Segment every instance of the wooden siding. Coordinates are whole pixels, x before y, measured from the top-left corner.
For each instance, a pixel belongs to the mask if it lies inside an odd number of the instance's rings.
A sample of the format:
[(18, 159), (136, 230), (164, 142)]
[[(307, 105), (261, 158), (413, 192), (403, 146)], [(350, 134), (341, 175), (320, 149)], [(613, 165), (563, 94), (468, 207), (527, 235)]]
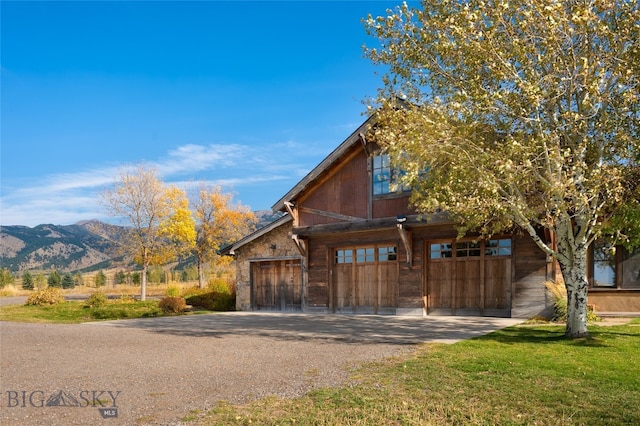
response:
[(539, 314), (552, 300), (548, 300), (544, 283), (548, 279), (552, 279), (552, 273), (551, 264), (547, 262), (547, 255), (528, 237), (522, 236), (513, 239), (514, 255), (513, 259), (514, 265), (514, 278), (513, 289), (514, 299), (512, 309), (512, 316), (521, 317), (530, 317)]
[(406, 215), (415, 214), (415, 211), (409, 205), (409, 193), (404, 193), (402, 194), (395, 194), (382, 196), (374, 198), (372, 204), (372, 217), (375, 219), (379, 218), (392, 217), (394, 218), (400, 215)]
[(328, 266), (327, 252), (326, 245), (322, 242), (314, 239), (308, 241), (309, 255), (307, 295), (308, 307), (315, 308), (329, 308)]
[(369, 159), (363, 147), (359, 146), (345, 158), (345, 161), (336, 166), (335, 170), (328, 174), (296, 201), (299, 219), (296, 226), (301, 227), (337, 223), (362, 219), (394, 218), (400, 215), (407, 215), (416, 213), (409, 205), (409, 193), (392, 194), (371, 198), (370, 194), (371, 188), (370, 181), (371, 177), (368, 168)]
[(341, 164), (319, 184), (310, 189), (305, 195), (296, 201), (299, 212), (299, 226), (309, 226), (342, 222), (343, 220), (325, 215), (314, 213), (313, 211), (333, 213), (356, 218), (367, 219), (368, 215), (368, 186), (367, 155), (361, 146), (348, 157), (348, 161)]
[(423, 283), (422, 268), (424, 256), (423, 245), (414, 239), (412, 242), (412, 261), (410, 265), (407, 259), (407, 252), (402, 244), (399, 247), (399, 267), (398, 290), (398, 299), (397, 306), (401, 308), (408, 308), (419, 309), (424, 307), (423, 298)]

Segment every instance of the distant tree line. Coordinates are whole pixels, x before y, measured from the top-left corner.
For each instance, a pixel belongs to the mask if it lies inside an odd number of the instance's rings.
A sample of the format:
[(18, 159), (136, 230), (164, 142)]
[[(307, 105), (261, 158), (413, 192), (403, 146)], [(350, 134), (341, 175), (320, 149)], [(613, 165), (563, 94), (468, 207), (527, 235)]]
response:
[[(141, 271), (130, 271), (122, 269), (114, 273), (111, 278), (102, 269), (88, 277), (79, 272), (73, 273), (54, 270), (47, 275), (40, 273), (34, 275), (30, 270), (25, 270), (22, 274), (22, 289), (32, 290), (46, 286), (58, 288), (69, 289), (84, 285), (87, 280), (97, 288), (112, 284), (114, 287), (118, 285), (128, 285), (139, 286), (141, 282)], [(159, 266), (153, 266), (147, 272), (147, 283), (160, 284), (172, 282), (183, 282), (198, 281), (198, 271), (196, 266), (189, 266), (180, 270), (165, 270)], [(12, 273), (6, 268), (1, 271), (1, 288), (7, 285), (16, 283)]]

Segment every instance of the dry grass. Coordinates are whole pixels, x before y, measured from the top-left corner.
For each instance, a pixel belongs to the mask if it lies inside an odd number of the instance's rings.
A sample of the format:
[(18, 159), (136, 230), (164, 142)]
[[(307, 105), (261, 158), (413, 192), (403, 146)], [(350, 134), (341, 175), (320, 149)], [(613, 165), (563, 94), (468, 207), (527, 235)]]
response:
[[(141, 289), (139, 285), (129, 285), (120, 284), (116, 285), (109, 285), (98, 287), (86, 285), (84, 286), (77, 286), (72, 289), (63, 289), (65, 295), (90, 295), (96, 291), (100, 291), (110, 295), (125, 295), (136, 296), (140, 295)], [(146, 295), (154, 297), (165, 296), (170, 287), (179, 287), (181, 292), (183, 292), (198, 285), (198, 281), (189, 281), (189, 282), (154, 284), (147, 284), (147, 288)], [(0, 297), (6, 297), (29, 296), (34, 290), (23, 290), (20, 285), (8, 285), (0, 290)]]

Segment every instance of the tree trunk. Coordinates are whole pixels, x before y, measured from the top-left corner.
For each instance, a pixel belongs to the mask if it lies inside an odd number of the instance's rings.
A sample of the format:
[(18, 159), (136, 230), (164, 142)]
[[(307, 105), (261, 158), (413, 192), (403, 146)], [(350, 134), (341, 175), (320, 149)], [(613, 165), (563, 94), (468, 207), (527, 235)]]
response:
[(564, 261), (558, 259), (567, 291), (567, 318), (565, 336), (573, 338), (585, 337), (588, 336), (587, 323), (587, 293), (588, 289), (587, 270), (587, 248), (586, 244), (577, 244), (573, 251), (573, 257)]
[(147, 271), (148, 267), (145, 263), (142, 268), (141, 287), (141, 301), (145, 301), (146, 300), (146, 296), (147, 276)]
[(198, 276), (199, 288), (202, 289), (204, 288), (204, 276), (201, 259), (198, 256), (197, 263), (197, 268)]

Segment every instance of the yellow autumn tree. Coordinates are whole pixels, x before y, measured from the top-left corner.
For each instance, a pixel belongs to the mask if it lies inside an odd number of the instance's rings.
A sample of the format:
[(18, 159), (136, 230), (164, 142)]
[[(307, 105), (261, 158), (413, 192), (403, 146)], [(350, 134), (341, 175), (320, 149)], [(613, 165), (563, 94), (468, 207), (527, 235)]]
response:
[(199, 189), (197, 199), (192, 207), (195, 218), (196, 241), (193, 251), (197, 261), (199, 287), (203, 288), (205, 283), (203, 266), (216, 258), (218, 251), (223, 244), (236, 240), (252, 230), (256, 222), (256, 218), (249, 208), (238, 203), (234, 203), (232, 194), (222, 192), (221, 188), (217, 186), (209, 187), (203, 187)]
[(166, 192), (169, 215), (160, 225), (159, 231), (161, 236), (165, 237), (167, 243), (164, 247), (164, 259), (172, 259), (190, 254), (195, 246), (196, 238), (195, 220), (189, 207), (189, 200), (185, 191), (174, 186), (168, 186)]
[[(637, 0), (424, 0), (417, 8), (404, 3), (384, 16), (370, 17), (365, 21), (367, 32), (379, 39), (379, 46), (367, 49), (366, 53), (373, 62), (387, 67), (381, 91), (371, 104), (380, 121), (374, 136), (389, 154), (395, 166), (404, 170), (403, 183), (413, 187), (412, 202), (421, 213), (444, 209), (460, 226), (460, 232), (475, 231), (488, 235), (518, 228), (530, 235), (544, 253), (558, 261), (567, 290), (568, 311), (565, 335), (574, 337), (587, 336), (587, 255), (590, 244), (618, 219), (623, 227), (638, 219), (637, 195), (640, 182), (640, 7)], [(555, 246), (540, 237), (544, 229), (555, 236)]]
[(112, 188), (105, 190), (102, 195), (102, 202), (111, 216), (123, 220), (127, 225), (125, 233), (117, 242), (123, 253), (132, 259), (142, 267), (141, 290), (141, 299), (146, 300), (147, 274), (149, 266), (165, 264), (192, 246), (196, 235), (193, 231), (193, 220), (188, 211), (188, 200), (184, 191), (174, 187), (165, 185), (158, 177), (156, 169), (142, 165), (134, 167), (129, 166), (122, 168)]

